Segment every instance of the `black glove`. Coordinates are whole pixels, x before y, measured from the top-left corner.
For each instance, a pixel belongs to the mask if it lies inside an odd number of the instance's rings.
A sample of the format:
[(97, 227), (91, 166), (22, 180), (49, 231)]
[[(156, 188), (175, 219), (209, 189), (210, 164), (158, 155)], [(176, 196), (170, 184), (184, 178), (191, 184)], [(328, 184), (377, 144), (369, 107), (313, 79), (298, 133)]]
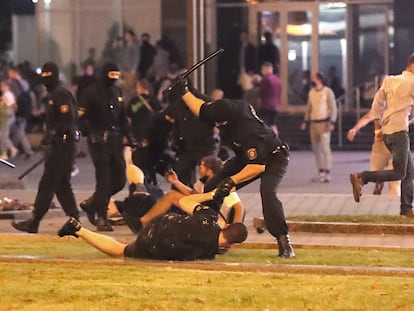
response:
[(172, 80), (171, 83), (170, 87), (166, 90), (166, 94), (165, 94), (167, 98), (170, 103), (174, 103), (180, 100), (185, 93), (189, 92), (188, 83), (186, 79), (181, 77), (182, 76), (178, 76), (178, 77)]
[(236, 185), (233, 180), (229, 177), (228, 178), (219, 183), (217, 187), (216, 191), (214, 195), (214, 199), (223, 199), (230, 194), (231, 189), (236, 186)]

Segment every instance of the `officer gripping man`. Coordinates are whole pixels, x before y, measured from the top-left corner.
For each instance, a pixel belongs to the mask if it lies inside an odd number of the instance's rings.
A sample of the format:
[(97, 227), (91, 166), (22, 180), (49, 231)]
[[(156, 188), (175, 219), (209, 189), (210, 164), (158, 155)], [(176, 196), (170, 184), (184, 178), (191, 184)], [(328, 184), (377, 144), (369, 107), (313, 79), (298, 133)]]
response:
[(16, 223), (13, 220), (12, 225), (15, 229), (31, 233), (37, 233), (40, 221), (47, 212), (55, 194), (66, 215), (79, 219), (79, 213), (73, 191), (70, 182), (72, 165), (74, 160), (76, 143), (79, 137), (76, 120), (76, 102), (70, 91), (63, 87), (59, 80), (59, 70), (57, 65), (52, 62), (46, 62), (42, 68), (41, 76), (48, 92), (46, 126), (46, 134), (42, 140), (42, 144), (47, 146), (45, 154), (44, 171), (38, 186), (38, 190), (34, 205), (32, 217), (28, 220)]
[(125, 170), (126, 166), (123, 151), (125, 144), (135, 147), (136, 142), (131, 133), (124, 101), (122, 93), (119, 87), (114, 84), (119, 79), (120, 73), (117, 65), (107, 62), (102, 66), (100, 79), (95, 83), (86, 89), (84, 95), (80, 98), (79, 103), (78, 113), (81, 131), (83, 135), (88, 137), (88, 147), (95, 169), (95, 173), (96, 185), (94, 194), (88, 199), (81, 202), (80, 206), (87, 213), (88, 219), (92, 224), (96, 225), (98, 231), (113, 231), (112, 227), (108, 221), (107, 216), (107, 207), (110, 197), (120, 191), (125, 186), (126, 180)]
[(169, 90), (169, 94), (171, 102), (178, 102), (181, 98), (192, 112), (203, 121), (214, 123), (220, 128), (220, 133), (223, 143), (231, 146), (236, 156), (227, 161), (221, 171), (208, 181), (205, 187), (206, 192), (215, 189), (215, 200), (221, 199), (228, 195), (234, 187), (240, 188), (256, 179), (261, 178), (260, 190), (264, 217), (266, 225), (270, 233), (276, 237), (278, 243), (279, 257), (290, 258), (295, 256), (288, 232), (288, 226), (286, 222), (281, 201), (277, 198), (277, 188), (286, 171), (289, 158), (288, 146), (282, 142), (279, 138), (257, 115), (253, 107), (246, 102), (238, 101), (231, 101), (226, 99), (209, 102), (202, 100), (189, 91), (187, 81), (181, 77), (174, 80)]

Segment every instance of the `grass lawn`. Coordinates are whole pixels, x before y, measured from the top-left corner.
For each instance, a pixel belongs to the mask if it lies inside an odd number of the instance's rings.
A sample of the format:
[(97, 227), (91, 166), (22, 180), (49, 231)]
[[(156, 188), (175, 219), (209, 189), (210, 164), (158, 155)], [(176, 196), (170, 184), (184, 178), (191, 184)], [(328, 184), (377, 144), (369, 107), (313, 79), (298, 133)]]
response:
[(277, 259), (275, 249), (256, 249), (236, 248), (212, 261), (178, 263), (111, 259), (78, 239), (36, 235), (0, 235), (0, 310), (193, 310), (352, 310), (414, 310), (414, 251), (399, 251), (334, 248), (296, 248), (297, 258), (289, 260)]

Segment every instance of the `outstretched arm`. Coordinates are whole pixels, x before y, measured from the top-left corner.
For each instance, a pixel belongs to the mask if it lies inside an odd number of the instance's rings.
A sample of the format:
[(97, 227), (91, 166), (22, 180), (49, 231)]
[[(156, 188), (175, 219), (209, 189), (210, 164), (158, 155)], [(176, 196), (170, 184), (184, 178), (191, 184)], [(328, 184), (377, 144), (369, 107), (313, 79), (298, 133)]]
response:
[(75, 234), (97, 249), (106, 254), (113, 257), (123, 257), (125, 248), (127, 245), (119, 242), (111, 237), (91, 231), (83, 227), (81, 227), (79, 231)]
[(355, 125), (354, 127), (349, 130), (347, 136), (350, 141), (353, 141), (357, 133), (361, 128), (365, 126), (372, 121), (377, 118), (377, 117), (372, 110), (370, 110), (363, 116), (360, 119)]

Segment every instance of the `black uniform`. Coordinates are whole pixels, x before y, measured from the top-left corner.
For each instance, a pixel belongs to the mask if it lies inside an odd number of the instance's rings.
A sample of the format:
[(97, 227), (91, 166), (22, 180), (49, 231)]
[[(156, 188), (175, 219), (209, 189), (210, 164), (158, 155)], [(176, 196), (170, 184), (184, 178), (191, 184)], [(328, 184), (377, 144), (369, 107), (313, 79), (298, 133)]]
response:
[(173, 137), (174, 141), (174, 146), (176, 153), (176, 162), (174, 165), (174, 169), (181, 181), (188, 186), (192, 186), (196, 180), (195, 168), (203, 157), (214, 154), (216, 143), (214, 137), (214, 125), (210, 122), (202, 122), (182, 103), (167, 108), (166, 113), (175, 120), (174, 125)]
[(117, 66), (111, 63), (105, 63), (102, 69), (101, 78), (86, 90), (79, 103), (78, 113), (82, 134), (88, 137), (88, 147), (95, 169), (96, 186), (95, 191), (87, 207), (88, 218), (91, 220), (90, 214), (96, 213), (98, 218), (97, 225), (99, 231), (113, 231), (107, 221), (107, 205), (111, 196), (122, 190), (125, 185), (126, 181), (125, 169), (126, 165), (123, 153), (123, 141), (126, 136), (130, 142), (132, 138), (129, 127), (123, 96), (120, 88), (114, 85), (118, 77), (108, 77), (115, 72), (119, 73)]
[(28, 221), (12, 224), (16, 229), (33, 233), (37, 233), (40, 221), (47, 212), (55, 194), (66, 215), (79, 219), (79, 213), (73, 191), (70, 182), (72, 165), (74, 160), (76, 143), (79, 137), (76, 120), (76, 102), (69, 90), (65, 89), (59, 81), (59, 72), (56, 64), (49, 62), (42, 67), (42, 76), (48, 92), (47, 104), (46, 133), (42, 141), (47, 147), (45, 154), (44, 171), (38, 186), (38, 190), (34, 204), (33, 217)]
[(288, 148), (280, 140), (275, 134), (257, 115), (253, 107), (245, 102), (241, 101), (218, 100), (218, 101), (203, 104), (200, 110), (200, 120), (214, 122), (220, 122), (227, 121), (227, 124), (220, 127), (221, 138), (226, 145), (231, 146), (235, 154), (235, 156), (226, 162), (222, 170), (220, 171), (211, 179), (206, 184), (205, 191), (210, 191), (218, 186), (220, 182), (242, 170), (247, 164), (258, 164), (265, 165), (265, 170), (263, 174), (243, 184), (238, 184), (237, 189), (257, 178), (261, 178), (260, 190), (264, 217), (269, 232), (278, 239), (280, 253), (282, 253), (280, 238), (287, 238), (290, 247), (290, 243), (288, 235), (288, 228), (285, 218), (281, 201), (277, 198), (277, 189), (286, 171), (289, 158)]
[(185, 260), (208, 259), (213, 259), (218, 251), (218, 238), (221, 230), (217, 222), (217, 214), (209, 208), (199, 205), (192, 216), (170, 213), (154, 219), (139, 233), (135, 242), (128, 245), (125, 250), (125, 257), (165, 260)]
[(157, 98), (151, 95), (140, 95), (131, 99), (127, 108), (127, 115), (131, 122), (131, 130), (138, 143), (138, 147), (133, 151), (132, 156), (133, 163), (142, 169), (148, 183), (155, 185), (157, 184), (156, 171), (156, 167), (167, 147), (168, 134), (171, 128), (171, 123), (167, 122), (161, 114), (162, 107)]

